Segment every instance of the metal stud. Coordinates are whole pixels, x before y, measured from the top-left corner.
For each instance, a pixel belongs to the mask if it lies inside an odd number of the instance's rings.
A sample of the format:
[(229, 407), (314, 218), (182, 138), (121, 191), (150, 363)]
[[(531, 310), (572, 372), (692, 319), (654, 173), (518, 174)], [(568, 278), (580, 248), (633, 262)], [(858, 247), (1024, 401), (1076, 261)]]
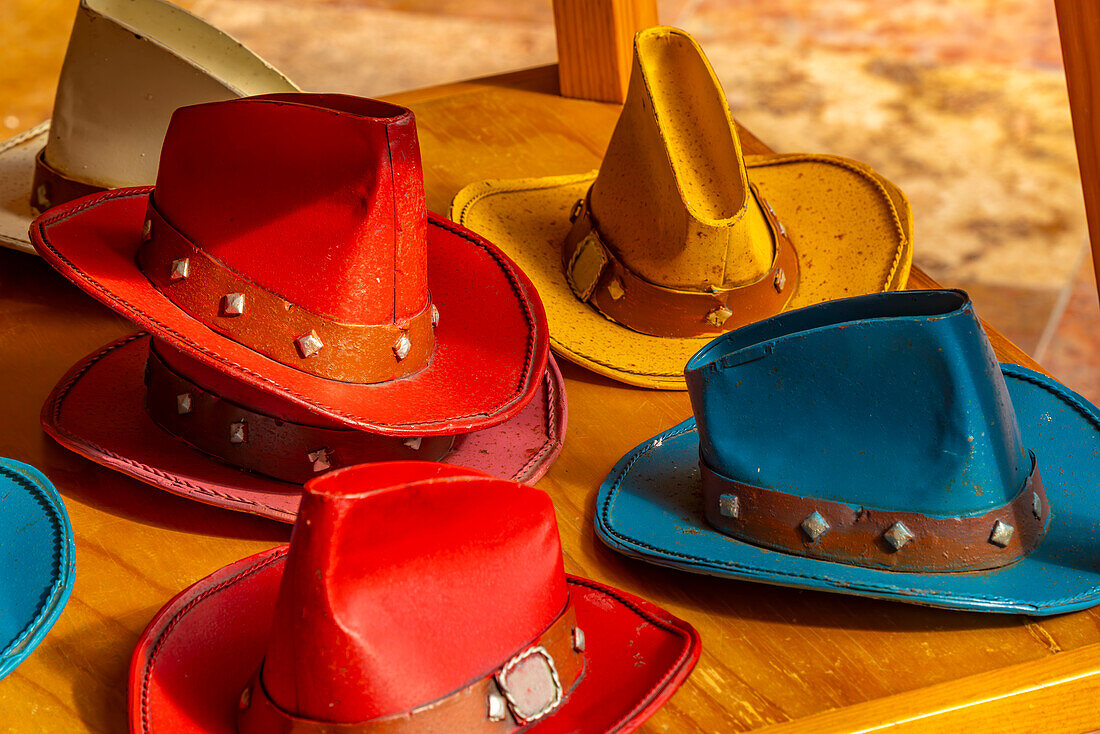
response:
[(575, 652), (583, 652), (585, 649), (585, 636), (583, 630), (577, 626), (572, 629), (572, 645)]
[(801, 522), (800, 527), (812, 541), (815, 541), (830, 529), (830, 525), (826, 520), (816, 509), (812, 514), (808, 516)]
[(36, 206), (41, 211), (48, 209), (50, 204), (47, 186), (44, 182), (38, 186), (36, 190)]
[(724, 306), (720, 306), (709, 313), (706, 318), (706, 321), (714, 327), (721, 327), (733, 314), (732, 310)]
[(615, 278), (608, 284), (607, 289), (609, 294), (612, 299), (617, 301), (625, 295), (625, 289), (622, 282), (619, 278)]
[(176, 395), (177, 409), (177, 413), (180, 415), (188, 414), (192, 412), (192, 397), (191, 393), (184, 393)]
[(151, 239), (152, 235), (152, 231), (153, 223), (151, 219), (147, 218), (143, 223), (142, 234), (142, 243), (147, 242)]
[(994, 525), (988, 541), (1000, 547), (1005, 547), (1009, 544), (1014, 533), (1014, 527), (997, 519)]
[(1042, 505), (1041, 500), (1037, 492), (1033, 492), (1032, 509), (1034, 515), (1036, 519), (1042, 519)]
[(332, 462), (328, 448), (322, 448), (312, 452), (309, 452), (307, 456), (312, 465), (313, 472), (318, 473), (332, 468)]
[(777, 292), (782, 292), (786, 284), (786, 278), (784, 270), (779, 267), (776, 271), (773, 282), (773, 286)]
[(223, 316), (233, 316), (242, 315), (245, 311), (245, 295), (242, 293), (229, 293), (223, 297), (221, 310)]
[(410, 437), (403, 440), (403, 445), (410, 449), (414, 451), (419, 451), (421, 447), (423, 439), (422, 437)]
[(300, 336), (295, 339), (295, 344), (299, 353), (302, 358), (307, 358), (316, 354), (325, 345), (314, 329), (306, 334)]
[(496, 722), (503, 721), (507, 714), (507, 704), (505, 698), (494, 690), (488, 696), (488, 717), (490, 721)]
[(720, 514), (726, 517), (735, 518), (739, 518), (740, 505), (738, 496), (730, 494), (722, 494), (719, 498), (719, 508)]
[(438, 326), (440, 317), (439, 311), (436, 305), (433, 303), (431, 306), (431, 323), (433, 328)]
[(250, 685), (243, 690), (239, 699), (239, 704), (238, 702), (239, 709), (243, 711), (248, 709), (251, 704), (252, 690), (252, 686)]
[(398, 361), (405, 359), (408, 355), (412, 346), (411, 342), (406, 334), (402, 333), (398, 340), (397, 340), (392, 347), (393, 352)]
[(173, 261), (171, 265), (170, 276), (170, 280), (174, 282), (187, 278), (190, 275), (189, 258), (181, 258)]
[(786, 231), (784, 225), (780, 222), (777, 214), (774, 209), (768, 201), (764, 200), (764, 204), (775, 223), (780, 235), (786, 238)]
[(241, 444), (247, 442), (247, 434), (248, 430), (246, 422), (235, 422), (230, 424), (229, 433), (229, 442), (235, 444)]
[(578, 217), (579, 217), (584, 206), (584, 200), (579, 198), (574, 204), (571, 209), (569, 216), (571, 222), (575, 222)]
[(899, 521), (894, 523), (884, 534), (884, 538), (896, 552), (916, 536), (901, 522)]

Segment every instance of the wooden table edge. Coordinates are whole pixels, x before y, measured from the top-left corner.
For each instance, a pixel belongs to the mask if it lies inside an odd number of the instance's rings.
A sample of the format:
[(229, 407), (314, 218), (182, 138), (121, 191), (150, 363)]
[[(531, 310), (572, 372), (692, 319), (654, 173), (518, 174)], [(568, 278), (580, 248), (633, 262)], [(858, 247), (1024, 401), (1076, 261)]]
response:
[[(795, 720), (758, 729), (763, 734), (815, 733), (847, 732), (857, 734), (889, 730), (893, 732), (958, 732), (963, 731), (1034, 732), (1042, 730), (1046, 734), (1089, 731), (1097, 728), (1100, 712), (1100, 644), (1091, 644), (1074, 650), (1061, 652), (1033, 661), (1005, 667), (915, 690), (816, 714)], [(904, 675), (904, 664), (898, 666), (898, 674)]]

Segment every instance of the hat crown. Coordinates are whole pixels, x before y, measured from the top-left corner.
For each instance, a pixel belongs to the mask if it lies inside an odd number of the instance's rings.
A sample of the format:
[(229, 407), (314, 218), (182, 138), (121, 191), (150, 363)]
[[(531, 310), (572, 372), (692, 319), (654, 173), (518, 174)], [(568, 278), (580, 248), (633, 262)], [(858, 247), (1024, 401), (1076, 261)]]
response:
[(265, 691), (276, 705), (295, 716), (334, 722), (357, 722), (407, 711), (447, 695), (494, 671), (547, 629), (564, 610), (568, 595), (555, 516), (549, 497), (541, 491), (462, 468), (424, 462), (399, 462), (357, 466), (333, 472), (307, 484), (287, 559), (262, 675)]
[(998, 362), (967, 296), (958, 290), (878, 294), (835, 301), (787, 313), (724, 335), (696, 354), (687, 364), (686, 379), (698, 427), (702, 460), (713, 470), (738, 482), (791, 494), (889, 510), (917, 512), (935, 516), (957, 516), (987, 511), (1011, 501), (1025, 484), (1032, 466)]
[(253, 284), (314, 315), (347, 324), (368, 325), (400, 323), (425, 309), (428, 299), (426, 264), (427, 217), (419, 147), (413, 114), (405, 108), (373, 100), (340, 95), (280, 94), (192, 106), (177, 111), (166, 135), (154, 197), (159, 214), (196, 247)]
[(773, 264), (774, 248), (771, 232), (748, 184), (739, 138), (722, 89), (701, 49), (688, 34), (675, 28), (657, 27), (640, 31), (635, 38), (633, 64), (625, 103), (589, 197), (592, 216), (602, 239), (632, 272), (657, 285), (701, 291), (747, 285), (761, 279)]
[(298, 87), (230, 36), (165, 0), (82, 0), (78, 9), (56, 93), (49, 139), (44, 153), (48, 164), (63, 175), (102, 188), (152, 184), (156, 176), (157, 155), (173, 111), (181, 106), (267, 92), (295, 91)]

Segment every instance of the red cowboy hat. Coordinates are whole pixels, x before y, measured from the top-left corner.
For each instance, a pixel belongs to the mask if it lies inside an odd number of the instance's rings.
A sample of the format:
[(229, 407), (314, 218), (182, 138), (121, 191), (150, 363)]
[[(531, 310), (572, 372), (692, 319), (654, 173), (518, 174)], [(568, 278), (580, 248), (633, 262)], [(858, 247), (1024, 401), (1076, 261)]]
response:
[(139, 641), (131, 663), (129, 693), (131, 731), (145, 733), (314, 731), (405, 732), (514, 732), (525, 726), (541, 733), (631, 731), (663, 704), (687, 677), (701, 652), (693, 627), (646, 601), (591, 581), (565, 575), (553, 507), (546, 493), (462, 468), (422, 462), (395, 462), (345, 468), (309, 482), (290, 544), (229, 565), (181, 593), (154, 618)]
[(407, 438), (373, 435), (341, 424), (250, 386), (190, 358), (164, 342), (139, 333), (115, 341), (76, 364), (59, 382), (43, 405), (41, 417), (44, 430), (65, 447), (93, 461), (170, 492), (213, 505), (288, 522), (295, 521), (304, 482), (316, 474), (352, 464), (395, 459), (431, 459), (473, 468), (503, 479), (533, 483), (543, 476), (561, 450), (566, 424), (565, 388), (556, 364), (551, 356), (536, 396), (515, 417), (489, 428), (454, 436)]
[(32, 242), (45, 259), (82, 289), (203, 364), (349, 426), (396, 436), (435, 436), (486, 428), (516, 415), (538, 391), (549, 351), (543, 307), (530, 281), (494, 247), (475, 234), (426, 211), (419, 149), (412, 112), (387, 103), (341, 95), (277, 94), (180, 108), (173, 116), (163, 145), (156, 187), (120, 189), (81, 198), (42, 214), (31, 226)]

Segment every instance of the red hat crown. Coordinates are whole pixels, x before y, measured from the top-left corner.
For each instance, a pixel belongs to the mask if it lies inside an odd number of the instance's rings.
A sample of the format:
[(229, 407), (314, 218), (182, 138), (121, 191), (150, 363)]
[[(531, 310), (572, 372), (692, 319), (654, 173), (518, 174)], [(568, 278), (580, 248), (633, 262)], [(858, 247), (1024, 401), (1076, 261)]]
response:
[[(355, 723), (405, 715), (432, 702), (434, 711), (463, 706), (481, 721), (503, 720), (506, 702), (517, 723), (549, 712), (561, 702), (583, 667), (574, 639), (576, 635), (556, 524), (552, 503), (545, 493), (516, 483), (493, 479), (468, 469), (424, 462), (396, 462), (353, 467), (333, 472), (308, 484), (294, 531), (274, 617), (273, 636), (260, 671), (242, 698), (241, 732), (261, 731), (274, 711), (285, 720)], [(563, 622), (566, 651), (546, 641)], [(557, 690), (539, 692), (541, 675), (553, 670), (545, 685)]]
[(431, 357), (437, 313), (429, 298), (426, 268), (427, 218), (419, 147), (412, 111), (387, 103), (342, 95), (276, 94), (179, 108), (166, 134), (139, 262), (147, 277), (178, 306), (213, 328), (271, 358), (301, 370), (344, 382), (381, 382), (410, 374), (422, 368)]

